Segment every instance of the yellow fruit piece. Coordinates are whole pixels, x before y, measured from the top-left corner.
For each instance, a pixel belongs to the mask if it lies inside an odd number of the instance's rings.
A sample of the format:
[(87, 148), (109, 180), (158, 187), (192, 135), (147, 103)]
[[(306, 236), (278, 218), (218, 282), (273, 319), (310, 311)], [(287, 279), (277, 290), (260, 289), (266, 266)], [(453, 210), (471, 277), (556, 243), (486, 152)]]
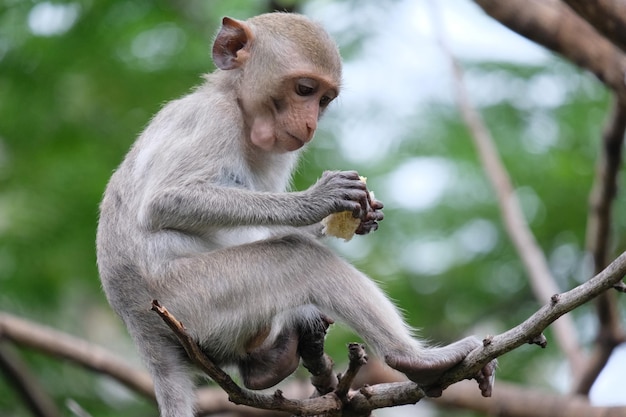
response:
[[(334, 213), (324, 218), (321, 222), (324, 227), (322, 232), (326, 235), (342, 238), (346, 241), (351, 240), (360, 224), (361, 219), (352, 217), (352, 211), (343, 211), (345, 212)], [(365, 183), (368, 178), (360, 176), (360, 179)]]
[(354, 235), (361, 221), (359, 218), (355, 218), (352, 216), (352, 212), (348, 211), (337, 213), (333, 213), (322, 220), (322, 225), (324, 225), (323, 233), (326, 235), (342, 238), (346, 241), (349, 241)]

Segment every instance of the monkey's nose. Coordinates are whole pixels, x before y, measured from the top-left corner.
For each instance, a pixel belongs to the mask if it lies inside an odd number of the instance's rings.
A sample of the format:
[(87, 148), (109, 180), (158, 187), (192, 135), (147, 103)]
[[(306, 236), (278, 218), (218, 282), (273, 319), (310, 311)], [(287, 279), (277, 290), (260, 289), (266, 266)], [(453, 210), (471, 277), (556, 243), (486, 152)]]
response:
[(315, 132), (317, 126), (317, 122), (316, 121), (314, 122), (307, 122), (306, 125), (306, 136), (305, 141), (308, 142), (312, 139)]

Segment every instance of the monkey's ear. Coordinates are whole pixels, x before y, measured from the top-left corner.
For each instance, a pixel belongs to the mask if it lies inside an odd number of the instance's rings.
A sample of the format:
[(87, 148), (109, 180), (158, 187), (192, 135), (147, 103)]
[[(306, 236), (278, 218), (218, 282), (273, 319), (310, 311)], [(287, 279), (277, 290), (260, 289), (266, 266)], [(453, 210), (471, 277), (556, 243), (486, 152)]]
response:
[(249, 56), (249, 50), (250, 44), (253, 38), (253, 35), (250, 29), (245, 23), (227, 17), (223, 17), (222, 26), (215, 39), (212, 50), (212, 57), (217, 67), (223, 70), (228, 70), (237, 68), (244, 64)]

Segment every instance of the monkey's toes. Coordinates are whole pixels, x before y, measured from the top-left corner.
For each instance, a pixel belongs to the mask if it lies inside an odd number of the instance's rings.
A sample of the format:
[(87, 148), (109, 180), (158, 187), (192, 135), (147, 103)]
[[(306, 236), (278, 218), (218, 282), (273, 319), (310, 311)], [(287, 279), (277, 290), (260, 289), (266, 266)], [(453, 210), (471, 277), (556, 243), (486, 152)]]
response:
[(420, 385), (429, 385), (435, 382), (446, 370), (450, 368), (450, 365), (431, 361), (417, 360), (413, 358), (409, 357), (391, 355), (387, 355), (385, 358), (386, 363), (391, 367), (403, 373), (412, 381)]
[(491, 397), (495, 380), (495, 374), (497, 366), (497, 360), (493, 360), (486, 365), (481, 370), (474, 378), (478, 382), (479, 388), (483, 397)]

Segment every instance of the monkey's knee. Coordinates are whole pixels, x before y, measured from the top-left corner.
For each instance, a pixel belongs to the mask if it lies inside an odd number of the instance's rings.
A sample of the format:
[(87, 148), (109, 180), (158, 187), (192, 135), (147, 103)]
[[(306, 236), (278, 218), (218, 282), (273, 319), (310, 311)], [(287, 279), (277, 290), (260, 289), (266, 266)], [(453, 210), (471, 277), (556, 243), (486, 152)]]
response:
[(238, 365), (240, 374), (244, 384), (247, 388), (257, 390), (269, 388), (279, 383), (293, 373), (298, 367), (300, 360), (300, 356), (298, 352), (298, 342), (299, 338), (296, 332), (291, 331), (281, 335), (271, 347), (267, 348), (258, 348), (248, 353), (246, 357), (240, 360)]

